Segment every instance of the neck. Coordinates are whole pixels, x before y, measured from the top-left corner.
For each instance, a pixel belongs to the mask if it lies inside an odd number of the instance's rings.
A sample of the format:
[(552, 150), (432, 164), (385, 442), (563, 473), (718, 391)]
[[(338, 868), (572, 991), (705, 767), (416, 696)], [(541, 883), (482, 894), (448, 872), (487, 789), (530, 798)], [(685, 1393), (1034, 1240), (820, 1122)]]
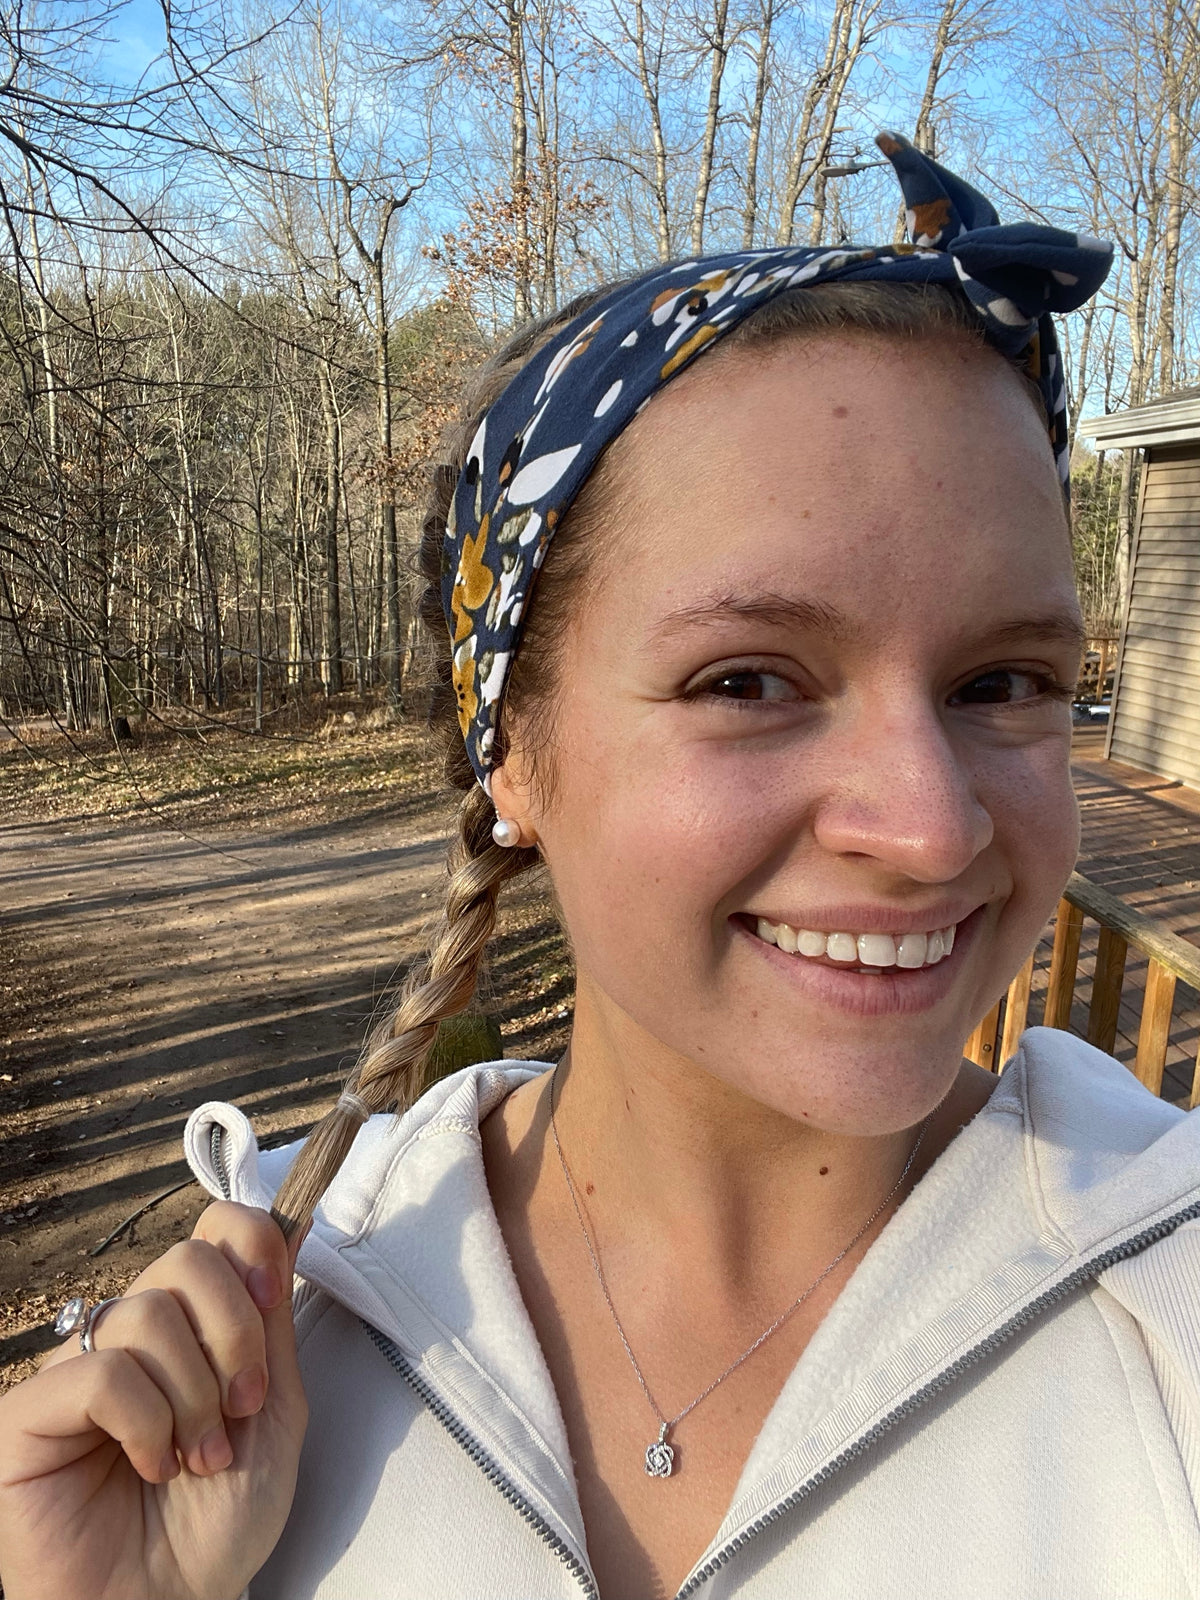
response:
[[(678, 1056), (594, 996), (581, 982), (570, 1051), (555, 1076), (556, 1124), (572, 1177), (603, 1247), (619, 1233), (623, 1250), (680, 1255), (707, 1277), (723, 1280), (731, 1294), (757, 1290), (770, 1299), (781, 1263), (790, 1283), (800, 1262), (817, 1268), (847, 1243), (898, 1182), (918, 1138), (916, 1128), (866, 1137), (826, 1133), (750, 1099), (695, 1062)], [(984, 1101), (995, 1080), (969, 1065), (931, 1121), (908, 1182), (912, 1182)]]

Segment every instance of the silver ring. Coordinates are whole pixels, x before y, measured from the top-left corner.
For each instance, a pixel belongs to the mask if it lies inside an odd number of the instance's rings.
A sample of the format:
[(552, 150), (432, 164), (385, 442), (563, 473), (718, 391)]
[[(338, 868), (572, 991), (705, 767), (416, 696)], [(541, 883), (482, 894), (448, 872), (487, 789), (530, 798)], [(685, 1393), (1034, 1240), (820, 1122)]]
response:
[(88, 1310), (79, 1330), (80, 1346), (82, 1353), (92, 1353), (94, 1349), (93, 1335), (99, 1319), (106, 1309), (119, 1300), (121, 1296), (114, 1296), (104, 1300)]

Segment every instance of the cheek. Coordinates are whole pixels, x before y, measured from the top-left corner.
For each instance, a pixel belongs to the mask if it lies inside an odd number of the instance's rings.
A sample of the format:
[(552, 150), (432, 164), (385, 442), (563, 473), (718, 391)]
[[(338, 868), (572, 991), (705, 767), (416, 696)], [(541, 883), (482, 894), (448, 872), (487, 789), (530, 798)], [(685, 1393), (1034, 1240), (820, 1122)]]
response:
[[(645, 946), (657, 938), (679, 941), (712, 925), (715, 906), (756, 858), (760, 862), (768, 809), (746, 761), (700, 746), (680, 751), (651, 736), (606, 742), (598, 729), (584, 761), (577, 747), (562, 750), (562, 770), (572, 778), (560, 785), (542, 832), (557, 892), (581, 958), (590, 935), (619, 949), (629, 949), (630, 932)], [(590, 782), (577, 781), (586, 772)]]
[[(714, 935), (732, 910), (740, 909), (753, 879), (792, 848), (805, 808), (794, 761), (769, 761), (751, 750), (712, 743), (678, 746), (649, 735), (606, 747), (592, 741), (592, 788), (561, 787), (543, 833), (556, 888), (580, 960), (595, 970), (653, 960), (661, 970), (706, 967), (714, 957)], [(564, 771), (580, 770), (564, 759)]]
[(1079, 845), (1079, 813), (1069, 765), (1069, 734), (1063, 740), (1045, 740), (1029, 748), (997, 752), (978, 768), (979, 794), (993, 820), (996, 844), (1009, 864), (1015, 887), (1014, 900), (1035, 919), (1040, 915), (1043, 921), (1054, 911), (1061, 889), (1075, 864)]

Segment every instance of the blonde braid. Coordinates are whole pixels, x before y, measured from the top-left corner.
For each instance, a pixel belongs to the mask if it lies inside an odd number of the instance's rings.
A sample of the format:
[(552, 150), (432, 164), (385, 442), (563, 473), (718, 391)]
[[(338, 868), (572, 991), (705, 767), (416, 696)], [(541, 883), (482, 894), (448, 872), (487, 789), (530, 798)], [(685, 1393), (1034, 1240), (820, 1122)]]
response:
[[(407, 976), (394, 1014), (370, 1038), (335, 1107), (314, 1126), (277, 1195), (272, 1213), (288, 1240), (307, 1229), (316, 1206), (343, 1163), (367, 1114), (391, 1109), (402, 1114), (419, 1096), (440, 1023), (467, 1010), (475, 994), (484, 952), (497, 920), (499, 892), (505, 883), (541, 861), (537, 849), (501, 848), (492, 839), (495, 808), (475, 779), (461, 737), (450, 679), (451, 649), (440, 601), (441, 568), (447, 519), (457, 479), (483, 415), (507, 383), (561, 325), (590, 304), (600, 290), (571, 302), (556, 314), (524, 328), (477, 371), (464, 393), (461, 416), (443, 440), (443, 458), (432, 467), (429, 503), (422, 527), (419, 566), (426, 583), (417, 608), (436, 650), (430, 720), (445, 736), (446, 777), (464, 794), (459, 806), (457, 833), (450, 850), (447, 900), (427, 954)], [(537, 646), (524, 667), (532, 698), (537, 698)], [(554, 637), (563, 625), (554, 611), (546, 631)], [(576, 580), (564, 563), (564, 589)], [(554, 587), (542, 577), (543, 592), (553, 599)], [(521, 672), (514, 682), (520, 694)]]
[[(458, 836), (449, 855), (450, 879), (445, 907), (426, 956), (406, 977), (394, 1015), (369, 1039), (364, 1055), (345, 1088), (371, 1112), (407, 1109), (422, 1093), (426, 1066), (436, 1038), (439, 1023), (466, 1010), (474, 998), (483, 954), (496, 923), (498, 895), (503, 884), (539, 861), (537, 849), (504, 849), (493, 843), (491, 831), (496, 812), (482, 788), (473, 788), (460, 803)], [(345, 1159), (364, 1118), (354, 1104), (339, 1102), (313, 1129), (278, 1193), (272, 1213), (288, 1239), (307, 1228), (317, 1204)]]

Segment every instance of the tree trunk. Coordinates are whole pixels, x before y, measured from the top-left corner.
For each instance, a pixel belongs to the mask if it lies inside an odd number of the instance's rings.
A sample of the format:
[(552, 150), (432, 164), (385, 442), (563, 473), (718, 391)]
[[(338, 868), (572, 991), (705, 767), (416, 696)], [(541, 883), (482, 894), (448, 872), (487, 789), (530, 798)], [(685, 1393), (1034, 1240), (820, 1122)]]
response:
[(825, 98), (822, 120), (814, 161), (814, 201), (809, 237), (810, 244), (820, 244), (824, 239), (828, 180), (823, 172), (832, 152), (832, 144), (845, 92), (854, 65), (865, 41), (865, 21), (861, 12), (857, 13), (858, 30), (857, 39), (851, 38), (856, 20), (856, 6), (848, 0), (841, 8), (832, 73)]
[(814, 149), (813, 129), (819, 112), (839, 74), (844, 42), (848, 38), (856, 0), (835, 0), (823, 60), (810, 79), (803, 96), (798, 127), (785, 176), (777, 241), (781, 245), (792, 245), (795, 231), (795, 215), (800, 198), (826, 159), (828, 136), (837, 115), (835, 107), (832, 124), (827, 113), (822, 120), (822, 131)]
[(1186, 37), (1180, 52), (1177, 28), (1177, 0), (1166, 0), (1163, 30), (1160, 48), (1163, 64), (1163, 94), (1166, 101), (1166, 215), (1163, 236), (1163, 255), (1158, 324), (1155, 340), (1159, 361), (1159, 394), (1169, 393), (1175, 385), (1176, 324), (1179, 264), (1183, 225), (1188, 206), (1188, 185), (1194, 111), (1197, 98), (1196, 79), (1200, 64), (1196, 34), (1189, 18), (1184, 19)]
[(340, 582), (338, 537), (341, 503), (342, 450), (341, 429), (333, 386), (332, 372), (327, 367), (321, 374), (321, 400), (325, 434), (325, 460), (323, 516), (324, 618), (325, 668), (323, 678), (327, 695), (341, 694), (343, 689)]
[(673, 254), (668, 181), (669, 165), (662, 117), (660, 93), (661, 67), (661, 47), (657, 53), (652, 68), (647, 50), (645, 8), (644, 0), (635, 0), (635, 39), (639, 81), (650, 118), (654, 161), (654, 177), (652, 185), (655, 236), (659, 261), (669, 261)]
[(745, 169), (742, 248), (748, 250), (754, 248), (758, 223), (758, 174), (759, 152), (765, 103), (770, 83), (770, 52), (774, 13), (774, 0), (762, 0), (755, 60), (755, 83), (749, 119)]
[[(529, 226), (530, 196), (528, 169), (528, 136), (524, 36), (525, 0), (507, 0), (508, 50), (511, 90), (511, 188), (517, 238), (515, 257), (515, 313), (518, 323), (527, 321), (533, 316), (531, 243)], [(396, 654), (392, 652), (389, 634), (389, 656), (398, 663), (398, 634), (396, 642)]]
[(389, 217), (381, 222), (379, 247), (376, 253), (375, 305), (377, 309), (376, 344), (381, 510), (380, 528), (383, 554), (386, 630), (384, 676), (389, 703), (398, 710), (402, 704), (400, 569), (396, 520), (395, 493), (393, 482), (393, 413), (389, 351), (389, 339), (383, 271), (383, 248)]
[(705, 221), (712, 176), (716, 141), (720, 123), (721, 92), (728, 52), (727, 34), (728, 16), (728, 0), (714, 0), (712, 19), (712, 32), (709, 42), (710, 63), (709, 86), (698, 173), (691, 218), (690, 241), (693, 254), (700, 255), (703, 251)]

